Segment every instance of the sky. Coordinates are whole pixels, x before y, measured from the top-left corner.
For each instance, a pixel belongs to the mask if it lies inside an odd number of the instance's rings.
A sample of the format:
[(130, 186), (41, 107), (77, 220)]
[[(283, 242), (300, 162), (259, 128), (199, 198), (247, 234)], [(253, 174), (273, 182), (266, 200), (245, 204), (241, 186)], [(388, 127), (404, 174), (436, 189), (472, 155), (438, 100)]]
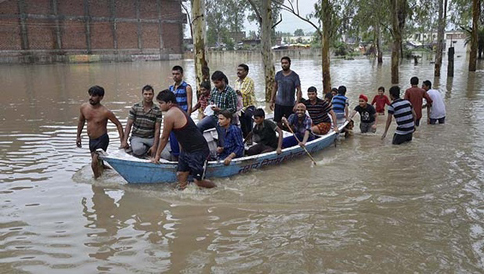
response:
[[(293, 33), (297, 29), (301, 29), (305, 32), (311, 32), (311, 33), (315, 31), (314, 27), (298, 18), (290, 13), (286, 11), (281, 11), (283, 21), (276, 26), (276, 31), (287, 32)], [(300, 14), (304, 17), (309, 14), (313, 12), (314, 8), (314, 4), (319, 0), (299, 0), (299, 8)], [(246, 20), (244, 25), (247, 35), (250, 30), (257, 31), (257, 25)], [(188, 25), (185, 30), (185, 37), (190, 37)], [(288, 0), (284, 1), (288, 4)], [(296, 0), (293, 0), (294, 4)]]

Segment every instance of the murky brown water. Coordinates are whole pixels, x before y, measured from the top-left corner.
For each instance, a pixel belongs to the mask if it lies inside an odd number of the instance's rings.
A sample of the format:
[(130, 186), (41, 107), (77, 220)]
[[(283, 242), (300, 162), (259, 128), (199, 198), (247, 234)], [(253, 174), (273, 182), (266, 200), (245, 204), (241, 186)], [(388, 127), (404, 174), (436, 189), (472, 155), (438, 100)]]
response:
[[(191, 187), (181, 193), (168, 186), (128, 186), (114, 171), (108, 172), (98, 181), (91, 179), (88, 149), (74, 147), (79, 104), (87, 100), (87, 87), (98, 83), (108, 91), (103, 102), (125, 123), (129, 107), (138, 100), (142, 85), (151, 84), (158, 90), (168, 86), (171, 66), (181, 63), (185, 67), (187, 80), (193, 83), (193, 61), (64, 65), (0, 66), (1, 97), (0, 122), (0, 247), (0, 273), (157, 273), (161, 272), (186, 273), (413, 273), (484, 272), (484, 62), (476, 73), (468, 74), (465, 60), (457, 59), (455, 78), (431, 81), (446, 94), (447, 124), (442, 126), (422, 125), (411, 144), (396, 147), (390, 144), (391, 138), (380, 142), (383, 120), (376, 135), (357, 135), (315, 155), (318, 165), (311, 167), (309, 158), (231, 178), (215, 180), (219, 187), (212, 190), (201, 190)], [(389, 59), (382, 68), (363, 58), (351, 61), (333, 60), (332, 71), (334, 85), (346, 84), (354, 107), (359, 93), (364, 92), (372, 97), (379, 85), (390, 86)], [(221, 69), (233, 78), (238, 62), (247, 62), (257, 86), (258, 98), (262, 104), (262, 70), (260, 58), (248, 55), (213, 57), (210, 63), (212, 70)], [(293, 58), (292, 68), (300, 74), (304, 91), (311, 85), (321, 86), (319, 60)], [(433, 80), (433, 67), (426, 60), (419, 66), (404, 62), (401, 68), (401, 86), (406, 88), (411, 75)], [(114, 126), (110, 125), (111, 150), (120, 145)], [(83, 133), (85, 147), (88, 140)]]

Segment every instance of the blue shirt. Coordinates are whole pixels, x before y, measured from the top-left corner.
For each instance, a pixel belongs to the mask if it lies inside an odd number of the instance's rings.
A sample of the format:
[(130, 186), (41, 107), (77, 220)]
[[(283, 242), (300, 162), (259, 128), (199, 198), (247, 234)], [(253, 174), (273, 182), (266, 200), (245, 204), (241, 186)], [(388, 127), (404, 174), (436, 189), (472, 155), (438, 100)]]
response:
[(348, 100), (348, 99), (346, 96), (338, 94), (339, 95), (334, 96), (332, 100), (333, 111), (336, 113), (344, 113), (346, 104), (347, 105), (349, 105)]
[(182, 81), (182, 83), (178, 86), (176, 90), (174, 90), (174, 85), (169, 86), (169, 90), (173, 92), (175, 94), (177, 103), (178, 103), (179, 107), (185, 111), (186, 112), (188, 111), (187, 96), (187, 92), (186, 90), (189, 85), (184, 81)]
[(225, 132), (224, 141), (224, 150), (219, 155), (219, 160), (223, 160), (232, 153), (232, 152), (236, 154), (235, 158), (243, 156), (244, 148), (242, 133), (241, 129), (235, 125), (231, 124), (228, 129), (222, 128), (222, 131)]

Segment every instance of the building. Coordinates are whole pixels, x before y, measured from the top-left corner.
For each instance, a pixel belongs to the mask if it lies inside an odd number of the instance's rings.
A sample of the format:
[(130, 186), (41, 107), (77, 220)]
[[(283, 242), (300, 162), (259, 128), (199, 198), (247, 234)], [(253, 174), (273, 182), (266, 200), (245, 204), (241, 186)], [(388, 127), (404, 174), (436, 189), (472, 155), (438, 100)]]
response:
[(183, 51), (183, 25), (186, 21), (186, 16), (182, 13), (180, 1), (176, 0), (98, 0), (94, 1), (82, 0), (2, 0), (0, 4), (0, 62), (5, 63), (70, 62), (115, 61), (154, 60), (175, 59), (180, 58)]

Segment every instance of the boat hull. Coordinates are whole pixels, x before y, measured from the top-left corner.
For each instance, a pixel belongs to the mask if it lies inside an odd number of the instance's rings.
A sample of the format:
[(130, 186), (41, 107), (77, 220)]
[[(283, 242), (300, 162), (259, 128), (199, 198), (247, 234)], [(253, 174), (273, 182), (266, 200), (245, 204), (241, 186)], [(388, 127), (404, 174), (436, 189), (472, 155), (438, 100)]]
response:
[[(109, 155), (101, 150), (99, 153), (101, 159), (105, 161), (125, 179), (128, 183), (133, 184), (173, 183), (177, 181), (176, 174), (177, 166), (177, 162), (163, 162), (158, 164), (152, 163), (147, 160), (137, 159), (133, 157), (127, 158)], [(233, 159), (229, 165), (224, 165), (222, 161), (209, 161), (207, 165), (206, 174), (206, 178), (228, 177), (249, 172), (254, 169), (258, 169), (272, 165), (277, 165), (295, 158), (300, 158), (307, 157), (304, 149), (299, 146), (283, 149), (281, 154), (278, 155), (275, 151), (258, 155)], [(312, 155), (333, 144), (337, 136), (333, 131), (332, 133), (322, 136), (307, 143), (306, 148)]]

